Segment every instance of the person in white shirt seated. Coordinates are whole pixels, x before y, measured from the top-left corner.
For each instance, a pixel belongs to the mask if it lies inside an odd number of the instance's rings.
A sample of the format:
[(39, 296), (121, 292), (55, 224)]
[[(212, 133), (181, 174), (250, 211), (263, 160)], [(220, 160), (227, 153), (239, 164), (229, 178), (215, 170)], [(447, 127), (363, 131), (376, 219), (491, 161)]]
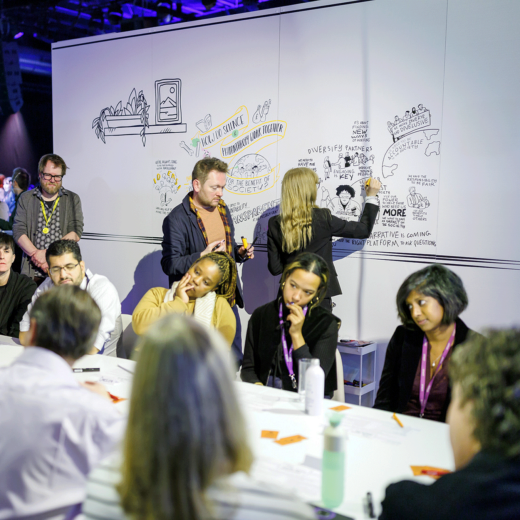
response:
[(100, 309), (88, 293), (75, 286), (53, 288), (41, 296), (31, 309), (27, 349), (9, 366), (0, 368), (0, 519), (59, 520), (73, 518), (85, 496), (86, 478), (90, 470), (111, 452), (124, 435), (125, 419), (111, 401), (105, 388), (100, 383), (77, 383), (72, 370), (72, 364), (92, 348), (101, 319)]
[(121, 305), (118, 293), (115, 287), (105, 276), (94, 274), (85, 267), (78, 244), (72, 240), (57, 240), (50, 245), (46, 252), (46, 261), (49, 267), (48, 272), (49, 277), (39, 286), (34, 295), (20, 324), (20, 340), (23, 345), (27, 345), (27, 334), (30, 326), (29, 313), (36, 300), (51, 287), (70, 284), (78, 286), (88, 292), (96, 302), (101, 311), (102, 317), (101, 324), (91, 354), (99, 353), (105, 355), (116, 356), (119, 345), (120, 357), (126, 357), (122, 352), (122, 342), (119, 341), (122, 333)]
[(134, 376), (128, 423), (123, 453), (112, 455), (90, 474), (87, 486), (87, 498), (82, 507), (84, 518), (90, 520), (154, 519), (195, 520), (221, 519), (232, 520), (308, 520), (315, 518), (309, 506), (271, 486), (258, 484), (247, 475), (252, 464), (252, 454), (247, 442), (247, 431), (235, 392), (228, 347), (217, 331), (209, 331), (190, 317), (172, 313), (154, 323), (140, 339), (138, 360)]

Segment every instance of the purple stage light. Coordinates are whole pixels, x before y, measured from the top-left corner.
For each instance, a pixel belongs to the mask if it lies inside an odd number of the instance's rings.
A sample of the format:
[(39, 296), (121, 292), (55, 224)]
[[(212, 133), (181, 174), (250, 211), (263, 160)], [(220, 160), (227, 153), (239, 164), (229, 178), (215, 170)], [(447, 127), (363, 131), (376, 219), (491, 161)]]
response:
[(14, 37), (15, 40), (21, 38), (24, 34), (24, 32), (18, 32)]

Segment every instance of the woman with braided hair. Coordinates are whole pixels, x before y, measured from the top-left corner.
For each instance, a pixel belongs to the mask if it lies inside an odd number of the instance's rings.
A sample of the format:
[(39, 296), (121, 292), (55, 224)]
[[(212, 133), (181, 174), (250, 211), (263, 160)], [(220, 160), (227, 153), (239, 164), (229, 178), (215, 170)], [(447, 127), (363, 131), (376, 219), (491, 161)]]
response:
[(174, 282), (169, 290), (161, 287), (150, 289), (143, 297), (135, 309), (132, 316), (132, 326), (137, 335), (143, 334), (151, 324), (167, 314), (174, 313), (190, 314), (200, 323), (206, 326), (216, 328), (222, 335), (230, 347), (235, 336), (236, 326), (236, 319), (228, 301), (235, 293), (237, 274), (236, 265), (233, 259), (225, 252), (212, 252), (198, 258), (179, 282)]

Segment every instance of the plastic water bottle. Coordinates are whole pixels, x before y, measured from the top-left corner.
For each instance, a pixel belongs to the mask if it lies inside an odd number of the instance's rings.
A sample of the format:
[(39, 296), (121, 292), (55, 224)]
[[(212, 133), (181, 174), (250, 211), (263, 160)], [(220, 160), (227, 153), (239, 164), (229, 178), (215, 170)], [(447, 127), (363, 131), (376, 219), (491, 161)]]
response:
[(311, 361), (310, 365), (305, 374), (305, 410), (308, 415), (321, 415), (323, 409), (324, 389), (325, 376), (323, 370), (320, 366), (319, 359), (313, 358)]
[(331, 417), (329, 426), (325, 429), (324, 436), (324, 447), (322, 463), (322, 501), (325, 507), (332, 509), (337, 507), (343, 502), (344, 492), (345, 456), (345, 435), (339, 427), (342, 417), (336, 416)]

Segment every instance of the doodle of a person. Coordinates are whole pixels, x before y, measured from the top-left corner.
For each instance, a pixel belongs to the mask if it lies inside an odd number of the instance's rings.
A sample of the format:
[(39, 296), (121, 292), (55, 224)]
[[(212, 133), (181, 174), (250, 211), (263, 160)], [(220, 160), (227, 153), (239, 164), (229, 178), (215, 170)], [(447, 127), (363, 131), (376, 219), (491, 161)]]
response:
[(325, 180), (326, 180), (330, 177), (331, 167), (332, 166), (329, 159), (329, 156), (326, 156), (324, 160), (323, 167), (324, 168)]
[(423, 106), (423, 104), (418, 104), (418, 108), (417, 112), (420, 113), (424, 112), (426, 110)]
[(352, 163), (354, 166), (358, 166), (359, 164), (359, 156), (358, 152), (356, 152), (354, 157), (352, 161)]
[(341, 152), (338, 157), (338, 161), (333, 165), (337, 166), (340, 169), (344, 168), (344, 162), (343, 155)]
[[(334, 215), (344, 220), (353, 221), (357, 221), (361, 213), (361, 208), (358, 202), (352, 199), (355, 195), (355, 189), (348, 185), (340, 185), (336, 190), (337, 197), (331, 200), (327, 190), (323, 189), (322, 193), (322, 207), (328, 207)], [(325, 200), (323, 200), (323, 195), (327, 196)]]
[(409, 190), (409, 194), (407, 197), (407, 202), (409, 207), (418, 208), (420, 208), (422, 203), (423, 199), (422, 195), (416, 193), (416, 188), (412, 185)]
[(412, 110), (412, 116), (415, 116), (417, 113), (417, 111), (415, 107), (413, 107)]
[(373, 165), (374, 163), (375, 155), (373, 154), (368, 158), (367, 163), (367, 165)]
[(401, 120), (397, 114), (395, 117), (395, 124), (399, 123)]
[(393, 136), (393, 125), (389, 120), (387, 123), (388, 130)]
[(410, 111), (406, 111), (404, 117), (404, 119), (409, 119), (410, 117)]
[(365, 165), (367, 163), (368, 159), (364, 153), (361, 153), (360, 157), (359, 158), (360, 164)]

